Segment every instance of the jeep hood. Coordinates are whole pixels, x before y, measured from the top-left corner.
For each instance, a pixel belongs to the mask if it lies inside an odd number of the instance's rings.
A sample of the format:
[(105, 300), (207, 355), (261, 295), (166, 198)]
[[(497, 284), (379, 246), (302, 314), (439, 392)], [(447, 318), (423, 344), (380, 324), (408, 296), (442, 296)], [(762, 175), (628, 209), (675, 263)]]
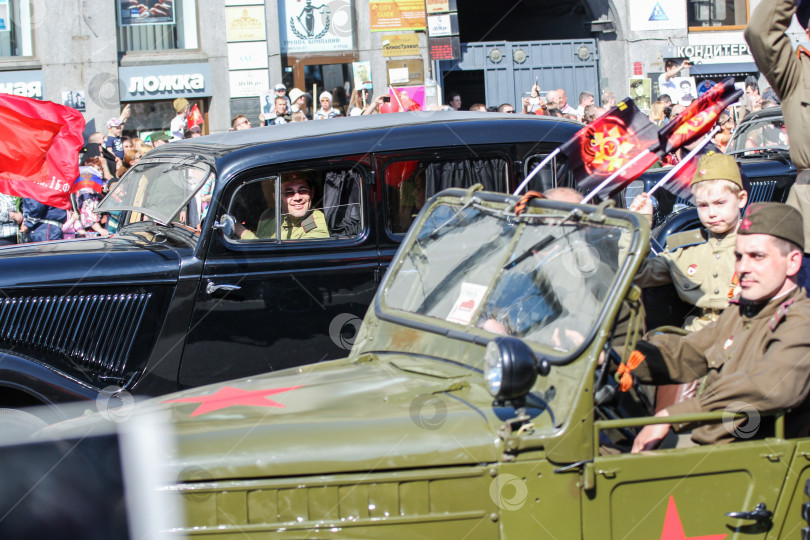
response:
[[(451, 465), (476, 464), (498, 461), (501, 455), (501, 442), (495, 431), (502, 422), (494, 415), (487, 392), (477, 384), (481, 376), (465, 368), (450, 366), (427, 375), (401, 369), (394, 362), (367, 356), (357, 361), (336, 360), (258, 377), (195, 389), (152, 400), (142, 410), (168, 409), (176, 441), (176, 454), (173, 465), (182, 471), (206, 470), (214, 479), (305, 475)], [(241, 398), (251, 402), (253, 406), (238, 405)], [(475, 403), (488, 405), (485, 409), (476, 407)]]
[(39, 287), (72, 286), (79, 284), (112, 284), (124, 282), (130, 284), (134, 281), (152, 284), (160, 282), (177, 282), (181, 257), (192, 252), (191, 247), (146, 241), (143, 236), (132, 234), (123, 234), (104, 238), (80, 239), (23, 244), (0, 248), (0, 260), (3, 270), (0, 274), (0, 288), (7, 290), (15, 288), (28, 289)]

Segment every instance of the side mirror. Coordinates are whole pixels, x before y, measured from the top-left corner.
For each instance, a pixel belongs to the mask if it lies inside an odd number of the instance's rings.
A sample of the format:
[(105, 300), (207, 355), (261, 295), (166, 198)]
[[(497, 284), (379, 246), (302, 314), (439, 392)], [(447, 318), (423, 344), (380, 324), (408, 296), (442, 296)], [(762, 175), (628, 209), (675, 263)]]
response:
[(221, 230), (223, 235), (228, 238), (232, 238), (234, 233), (235, 224), (236, 222), (234, 218), (228, 214), (223, 214), (219, 221), (214, 224), (214, 230), (218, 229)]
[(494, 339), (486, 347), (484, 367), (484, 374), (489, 392), (497, 402), (503, 403), (509, 401), (521, 402), (535, 383), (538, 375), (547, 376), (550, 370), (550, 365), (544, 358), (538, 359), (530, 347), (523, 341), (514, 337), (501, 336)]

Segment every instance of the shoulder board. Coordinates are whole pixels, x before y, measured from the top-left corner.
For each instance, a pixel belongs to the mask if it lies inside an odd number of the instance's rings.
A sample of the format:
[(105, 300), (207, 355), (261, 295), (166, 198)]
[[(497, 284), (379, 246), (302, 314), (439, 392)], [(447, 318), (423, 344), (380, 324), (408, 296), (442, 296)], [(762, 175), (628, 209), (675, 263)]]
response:
[(673, 251), (682, 248), (705, 243), (707, 239), (701, 229), (690, 230), (682, 232), (669, 236), (666, 241), (666, 245), (667, 251)]
[(317, 228), (317, 224), (312, 214), (311, 214), (301, 221), (301, 226), (305, 232), (309, 232), (314, 229)]
[(787, 312), (788, 308), (792, 305), (795, 299), (791, 298), (780, 305), (777, 309), (775, 313), (771, 318), (768, 323), (769, 327), (771, 331), (775, 331), (778, 326), (786, 317)]

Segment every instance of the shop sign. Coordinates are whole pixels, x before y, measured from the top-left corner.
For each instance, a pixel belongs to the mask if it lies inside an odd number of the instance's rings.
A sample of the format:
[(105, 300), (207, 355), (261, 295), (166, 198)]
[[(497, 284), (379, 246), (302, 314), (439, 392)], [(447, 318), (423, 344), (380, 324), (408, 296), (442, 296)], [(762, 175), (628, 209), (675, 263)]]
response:
[(238, 7), (226, 7), (226, 38), (228, 42), (258, 41), (262, 41), (266, 40), (266, 31), (264, 6), (242, 6)]
[(158, 100), (173, 99), (180, 97), (202, 97), (211, 96), (211, 89), (210, 85), (211, 75), (210, 65), (206, 63), (197, 64), (177, 64), (124, 67), (119, 68), (119, 90), (122, 101)]
[(428, 26), (427, 32), (429, 37), (442, 37), (460, 34), (459, 33), (458, 24), (458, 17), (457, 13), (447, 13), (443, 14), (427, 16)]
[(44, 77), (44, 70), (30, 70), (28, 71), (20, 71), (0, 72), (0, 93), (9, 94), (39, 99), (43, 99)]
[(268, 68), (268, 54), (266, 41), (256, 42), (230, 43), (227, 45), (228, 49), (228, 61), (229, 69), (234, 70)]
[(452, 11), (457, 11), (457, 0), (426, 0), (426, 10), (428, 14), (437, 13), (447, 12)]
[(266, 68), (261, 70), (255, 70), (233, 71), (229, 72), (230, 94), (230, 98), (253, 97), (257, 97), (266, 93), (269, 86), (269, 73)]
[(430, 38), (428, 40), (428, 48), (431, 61), (432, 60), (452, 60), (461, 58), (460, 43), (460, 38), (457, 36), (450, 37)]
[(372, 32), (382, 31), (419, 30), (424, 31), (426, 27), (426, 13), (424, 0), (370, 0), (369, 4), (370, 14), (370, 27)]
[(420, 55), (418, 34), (412, 33), (410, 34), (390, 34), (382, 35), (382, 52), (384, 57), (411, 56), (416, 56)]
[(304, 4), (299, 0), (283, 0), (279, 5), (279, 18), (281, 45), (282, 52), (287, 53), (329, 52), (354, 50), (355, 20), (352, 0), (333, 0), (314, 6), (309, 0)]
[(719, 58), (726, 58), (727, 61), (732, 60), (737, 61), (750, 59), (751, 51), (746, 43), (736, 43), (732, 44), (727, 43), (721, 44), (690, 45), (665, 48), (665, 58), (688, 58), (695, 61), (695, 63), (702, 63), (701, 61), (713, 60)]
[(630, 12), (630, 30), (634, 32), (686, 29), (687, 25), (687, 3), (682, 0), (634, 0)]
[(410, 85), (408, 86), (421, 85), (424, 83), (424, 64), (422, 59), (413, 59), (411, 60), (404, 60), (386, 61), (386, 68), (390, 85)]

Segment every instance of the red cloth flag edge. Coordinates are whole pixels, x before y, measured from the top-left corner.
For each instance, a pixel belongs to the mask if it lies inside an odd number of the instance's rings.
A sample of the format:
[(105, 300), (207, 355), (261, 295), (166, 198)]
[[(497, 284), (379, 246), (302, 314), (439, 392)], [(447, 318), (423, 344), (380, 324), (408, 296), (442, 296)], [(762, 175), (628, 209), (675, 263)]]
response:
[(191, 108), (188, 115), (187, 124), (189, 129), (195, 126), (200, 125), (200, 126), (205, 122), (201, 113), (196, 103)]
[(590, 190), (615, 173), (644, 151), (648, 151), (646, 156), (640, 159), (618, 175), (609, 187), (609, 192), (615, 192), (636, 178), (658, 160), (657, 153), (659, 149), (658, 128), (638, 108), (632, 99), (628, 98), (578, 132), (559, 148), (568, 158), (568, 164), (574, 176), (575, 182), (579, 187)]
[(62, 128), (61, 124), (38, 118), (30, 118), (8, 107), (0, 106), (0, 168), (0, 172), (7, 172), (25, 177), (39, 174), (46, 161), (46, 156), (53, 143), (54, 138)]
[[(6, 194), (35, 199), (45, 205), (66, 209), (71, 209), (69, 194), (74, 181), (79, 175), (78, 154), (83, 145), (83, 134), (85, 123), (83, 115), (75, 109), (51, 102), (7, 94), (0, 94), (0, 106), (11, 109), (17, 113), (33, 120), (43, 120), (63, 126), (55, 136), (51, 145), (47, 152), (44, 165), (34, 174), (21, 175), (10, 171), (0, 171), (0, 191)], [(16, 134), (20, 138), (28, 137), (41, 130), (29, 128)]]
[(672, 152), (694, 141), (712, 129), (719, 115), (732, 104), (736, 102), (744, 92), (735, 88), (733, 78), (728, 78), (715, 85), (704, 94), (694, 101), (680, 114), (661, 129), (659, 135), (664, 154)]

